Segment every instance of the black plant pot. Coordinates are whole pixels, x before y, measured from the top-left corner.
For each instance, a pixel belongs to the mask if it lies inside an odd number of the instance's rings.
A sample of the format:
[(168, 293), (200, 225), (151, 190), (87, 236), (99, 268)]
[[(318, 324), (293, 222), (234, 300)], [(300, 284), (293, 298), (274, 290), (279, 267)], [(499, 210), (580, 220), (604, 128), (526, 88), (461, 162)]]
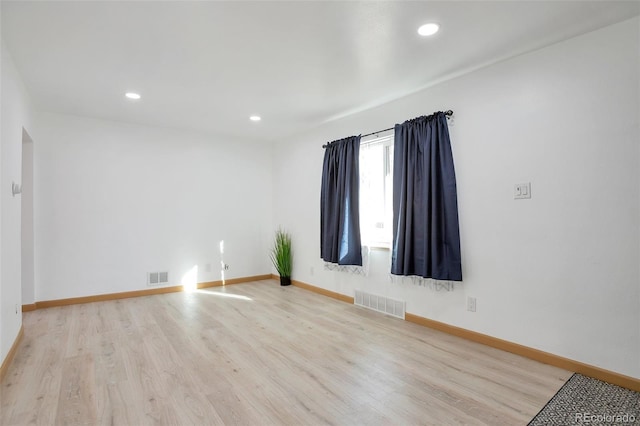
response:
[(291, 277), (282, 277), (281, 275), (280, 280), (280, 285), (283, 286), (287, 286), (291, 285)]

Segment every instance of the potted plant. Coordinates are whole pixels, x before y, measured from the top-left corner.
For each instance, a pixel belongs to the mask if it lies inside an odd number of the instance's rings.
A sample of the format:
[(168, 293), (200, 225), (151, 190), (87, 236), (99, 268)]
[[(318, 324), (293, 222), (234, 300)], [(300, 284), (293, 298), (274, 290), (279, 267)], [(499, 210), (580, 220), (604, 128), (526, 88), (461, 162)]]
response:
[(271, 250), (270, 257), (274, 266), (280, 275), (280, 282), (281, 286), (286, 286), (291, 284), (292, 258), (291, 241), (291, 237), (289, 233), (280, 228), (276, 232), (273, 246)]

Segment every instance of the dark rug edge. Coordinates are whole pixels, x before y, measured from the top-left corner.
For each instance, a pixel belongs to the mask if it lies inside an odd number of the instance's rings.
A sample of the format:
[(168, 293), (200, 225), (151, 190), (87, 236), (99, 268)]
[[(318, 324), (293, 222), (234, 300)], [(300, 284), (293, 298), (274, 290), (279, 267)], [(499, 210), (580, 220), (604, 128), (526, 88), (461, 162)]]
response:
[(568, 384), (574, 377), (578, 373), (573, 373), (571, 377), (568, 379), (566, 381), (561, 387), (547, 402), (530, 421), (527, 425), (527, 426), (531, 426), (532, 424), (536, 419), (547, 407), (556, 397)]

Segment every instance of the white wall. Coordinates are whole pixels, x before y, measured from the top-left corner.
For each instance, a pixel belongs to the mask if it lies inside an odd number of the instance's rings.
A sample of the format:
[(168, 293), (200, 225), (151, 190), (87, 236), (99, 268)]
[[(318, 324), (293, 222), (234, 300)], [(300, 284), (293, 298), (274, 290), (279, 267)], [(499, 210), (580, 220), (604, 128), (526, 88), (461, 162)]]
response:
[(1, 166), (0, 179), (0, 234), (1, 238), (0, 251), (0, 363), (4, 360), (16, 337), (22, 324), (21, 295), (21, 195), (11, 196), (11, 182), (21, 183), (21, 175), (22, 159), (22, 145), (23, 127), (33, 136), (33, 113), (27, 92), (16, 70), (9, 52), (2, 41), (1, 46), (1, 101), (0, 162)]
[(33, 304), (35, 300), (34, 259), (34, 246), (33, 223), (34, 206), (33, 203), (33, 141), (26, 131), (23, 131), (22, 150), (22, 176), (21, 213), (21, 275), (22, 297), (22, 304)]
[[(632, 19), (471, 73), (386, 105), (331, 123), (278, 144), (274, 151), (274, 221), (292, 231), (295, 251), (294, 279), (350, 296), (358, 288), (407, 301), (408, 312), (546, 351), (634, 377), (640, 378), (640, 243), (639, 108), (639, 19)], [(464, 282), (452, 292), (439, 292), (407, 283), (391, 283), (388, 276), (388, 252), (373, 251), (371, 273), (367, 278), (323, 270), (319, 255), (319, 197), (323, 151), (321, 144), (346, 136), (379, 130), (410, 118), (446, 108), (456, 111), (451, 133), (457, 176)], [(513, 200), (513, 184), (532, 182), (532, 200)], [(466, 312), (466, 296), (477, 297), (477, 313)]]
[[(225, 240), (224, 260), (230, 267), (226, 274), (226, 279), (269, 273), (268, 249), (272, 219), (270, 147), (219, 140), (186, 132), (47, 113), (39, 114), (40, 139), (36, 141), (34, 162), (36, 299), (40, 301), (134, 290), (146, 288), (147, 271), (170, 271), (170, 285), (180, 285), (184, 275), (197, 265), (199, 282), (221, 279), (219, 241)], [(211, 272), (206, 272), (206, 264), (211, 264)]]

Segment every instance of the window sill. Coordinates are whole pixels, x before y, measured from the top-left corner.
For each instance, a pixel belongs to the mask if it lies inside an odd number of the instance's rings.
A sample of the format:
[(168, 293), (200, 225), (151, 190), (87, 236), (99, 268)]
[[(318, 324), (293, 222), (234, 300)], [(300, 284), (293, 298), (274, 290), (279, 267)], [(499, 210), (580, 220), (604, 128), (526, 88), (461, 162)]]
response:
[(390, 251), (391, 249), (391, 245), (390, 243), (376, 242), (375, 243), (363, 244), (363, 247), (368, 247), (372, 250), (385, 251)]

